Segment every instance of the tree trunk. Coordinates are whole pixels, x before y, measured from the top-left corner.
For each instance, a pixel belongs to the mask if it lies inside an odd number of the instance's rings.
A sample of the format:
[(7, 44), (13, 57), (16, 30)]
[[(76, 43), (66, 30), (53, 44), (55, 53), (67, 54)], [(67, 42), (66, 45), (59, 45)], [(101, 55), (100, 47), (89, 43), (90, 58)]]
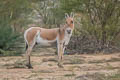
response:
[(101, 41), (101, 45), (103, 48), (106, 43), (106, 35), (105, 24), (103, 23), (101, 27), (102, 29), (101, 28), (102, 32), (102, 36)]

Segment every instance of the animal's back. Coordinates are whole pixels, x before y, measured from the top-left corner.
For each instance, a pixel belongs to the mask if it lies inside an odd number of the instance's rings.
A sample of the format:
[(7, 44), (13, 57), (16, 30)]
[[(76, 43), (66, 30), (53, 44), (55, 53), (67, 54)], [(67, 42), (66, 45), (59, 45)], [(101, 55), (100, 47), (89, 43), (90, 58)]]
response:
[[(48, 29), (37, 27), (32, 27), (28, 29), (25, 31), (24, 37), (27, 42), (27, 43), (31, 44), (33, 41), (37, 33), (38, 31), (40, 35), (39, 34), (40, 39), (50, 41), (56, 40), (58, 33), (58, 28)], [(38, 42), (40, 42), (39, 40)]]
[(43, 39), (48, 40), (55, 40), (58, 34), (58, 28), (49, 29), (41, 28), (40, 35)]

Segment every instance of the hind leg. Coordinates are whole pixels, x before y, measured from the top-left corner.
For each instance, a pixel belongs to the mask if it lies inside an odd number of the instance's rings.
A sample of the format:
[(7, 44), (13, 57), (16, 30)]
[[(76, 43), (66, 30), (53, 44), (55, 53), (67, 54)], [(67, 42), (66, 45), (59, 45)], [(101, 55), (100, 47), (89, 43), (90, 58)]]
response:
[(30, 55), (35, 44), (35, 42), (34, 42), (30, 45), (28, 45), (28, 47), (26, 51), (27, 62), (26, 66), (30, 69), (31, 68), (33, 68), (31, 64), (31, 60)]
[(31, 64), (31, 61), (30, 54), (32, 50), (31, 46), (30, 48), (29, 46), (26, 52), (27, 62), (26, 66), (30, 69), (31, 68), (33, 68)]

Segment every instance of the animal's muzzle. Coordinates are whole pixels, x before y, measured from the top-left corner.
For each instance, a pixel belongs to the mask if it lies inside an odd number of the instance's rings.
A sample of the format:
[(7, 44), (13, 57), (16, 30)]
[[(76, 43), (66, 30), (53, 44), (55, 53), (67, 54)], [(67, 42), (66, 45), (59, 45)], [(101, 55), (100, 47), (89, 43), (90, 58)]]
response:
[(67, 30), (67, 33), (70, 34), (71, 34), (71, 30)]

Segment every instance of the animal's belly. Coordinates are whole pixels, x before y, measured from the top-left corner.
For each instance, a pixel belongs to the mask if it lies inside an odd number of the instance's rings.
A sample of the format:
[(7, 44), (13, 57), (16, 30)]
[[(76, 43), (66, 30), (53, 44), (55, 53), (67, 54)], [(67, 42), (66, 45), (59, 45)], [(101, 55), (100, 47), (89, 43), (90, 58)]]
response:
[(54, 40), (46, 40), (42, 38), (39, 36), (36, 38), (36, 42), (40, 45), (45, 46), (51, 46), (55, 44), (56, 43), (56, 39)]

